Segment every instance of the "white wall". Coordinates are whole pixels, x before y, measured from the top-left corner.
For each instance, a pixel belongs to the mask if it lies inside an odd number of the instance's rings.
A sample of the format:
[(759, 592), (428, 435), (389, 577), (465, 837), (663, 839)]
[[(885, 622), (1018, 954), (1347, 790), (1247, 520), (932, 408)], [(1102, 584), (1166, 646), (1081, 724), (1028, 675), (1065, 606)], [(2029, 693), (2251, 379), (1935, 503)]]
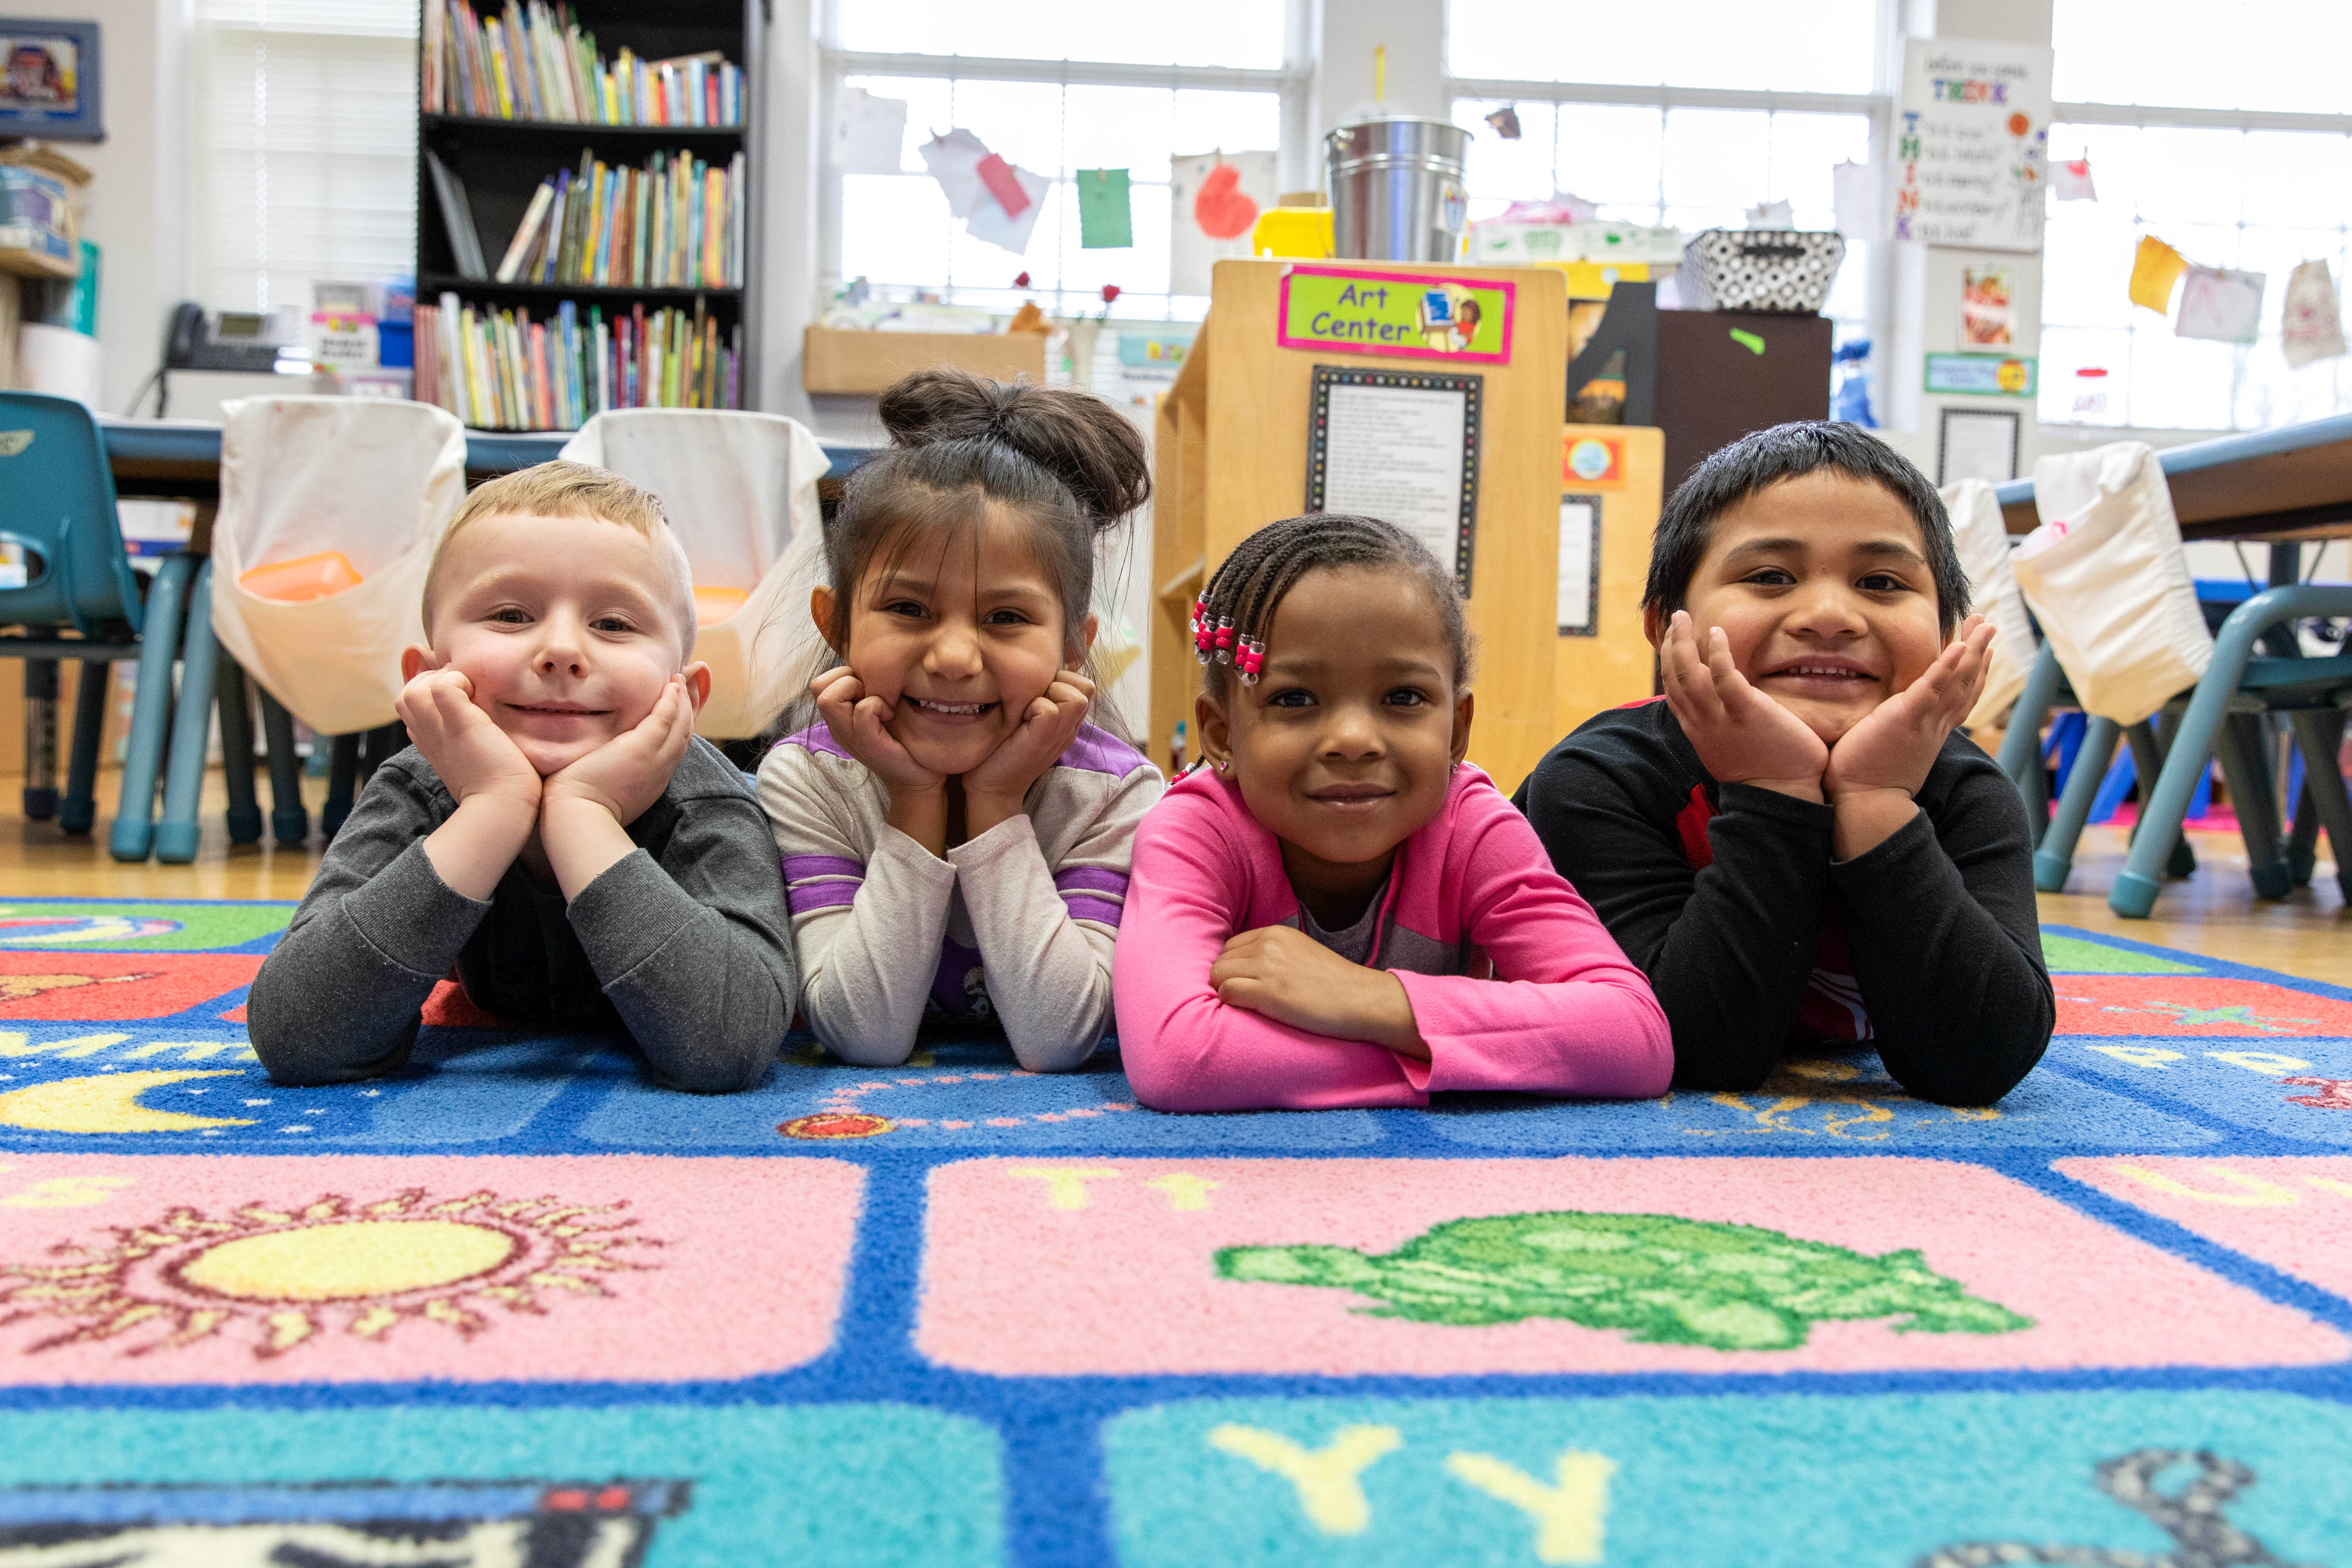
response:
[(60, 149), (92, 170), (94, 178), (83, 219), (83, 234), (102, 250), (98, 327), (103, 358), (102, 408), (120, 413), (160, 360), (163, 336), (172, 304), (191, 294), (189, 186), (189, 0), (82, 0), (44, 13), (62, 18), (100, 23), (105, 142), (60, 144)]

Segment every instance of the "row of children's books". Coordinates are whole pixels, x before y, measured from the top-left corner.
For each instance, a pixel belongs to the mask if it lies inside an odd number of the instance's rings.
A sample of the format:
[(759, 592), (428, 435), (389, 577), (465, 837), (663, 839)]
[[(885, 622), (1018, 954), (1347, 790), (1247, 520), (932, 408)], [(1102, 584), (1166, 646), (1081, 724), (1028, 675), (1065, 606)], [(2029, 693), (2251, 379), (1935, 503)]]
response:
[(562, 301), (549, 319), (534, 320), (528, 310), (478, 310), (445, 292), (436, 305), (419, 304), (415, 309), (416, 398), (448, 409), (468, 426), (486, 429), (554, 430), (576, 428), (595, 412), (624, 407), (740, 408), (743, 332), (740, 323), (726, 333), (703, 308), (615, 310), (608, 321), (602, 307), (591, 306), (583, 315), (572, 301)]
[(746, 211), (743, 155), (739, 152), (724, 169), (682, 153), (653, 153), (643, 168), (608, 166), (583, 149), (578, 170), (562, 170), (540, 184), (497, 270), (497, 280), (647, 287), (734, 288), (743, 283)]
[(729, 127), (742, 123), (743, 70), (716, 52), (649, 61), (623, 47), (609, 65), (598, 52), (593, 35), (583, 32), (570, 6), (551, 7), (541, 0), (521, 6), (509, 0), (502, 15), (478, 18), (468, 0), (425, 0), (422, 39), (424, 112), (509, 119), (625, 124)]

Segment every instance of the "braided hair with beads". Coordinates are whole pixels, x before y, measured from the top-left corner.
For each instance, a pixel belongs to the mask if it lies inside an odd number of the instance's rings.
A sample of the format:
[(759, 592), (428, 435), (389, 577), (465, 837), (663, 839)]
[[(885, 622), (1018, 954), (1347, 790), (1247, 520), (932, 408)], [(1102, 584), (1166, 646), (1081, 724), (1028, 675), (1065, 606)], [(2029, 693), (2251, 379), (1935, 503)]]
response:
[(1366, 516), (1318, 511), (1272, 523), (1249, 535), (1228, 555), (1197, 598), (1192, 619), (1195, 655), (1203, 666), (1207, 693), (1220, 703), (1229, 698), (1234, 679), (1254, 686), (1264, 663), (1265, 635), (1282, 601), (1301, 578), (1315, 571), (1345, 569), (1395, 570), (1412, 576), (1426, 590), (1440, 617), (1457, 689), (1466, 684), (1472, 673), (1472, 650), (1463, 598), (1454, 577), (1420, 542), (1393, 524)]

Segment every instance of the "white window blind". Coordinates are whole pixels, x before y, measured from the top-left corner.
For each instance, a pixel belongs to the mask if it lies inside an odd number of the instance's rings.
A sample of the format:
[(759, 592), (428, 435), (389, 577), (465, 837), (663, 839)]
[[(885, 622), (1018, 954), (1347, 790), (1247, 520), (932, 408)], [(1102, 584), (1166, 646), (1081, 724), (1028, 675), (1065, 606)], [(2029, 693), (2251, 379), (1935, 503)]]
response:
[(196, 0), (194, 57), (196, 283), (200, 300), (213, 310), (308, 309), (312, 279), (370, 280), (411, 273), (415, 259), (417, 6), (413, 0)]

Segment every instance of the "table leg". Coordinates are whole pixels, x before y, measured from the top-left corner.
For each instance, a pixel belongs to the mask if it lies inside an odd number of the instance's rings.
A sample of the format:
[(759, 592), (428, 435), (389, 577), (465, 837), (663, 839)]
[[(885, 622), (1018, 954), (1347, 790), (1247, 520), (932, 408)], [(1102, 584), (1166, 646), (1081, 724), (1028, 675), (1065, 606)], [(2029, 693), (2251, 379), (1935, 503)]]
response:
[(27, 820), (45, 821), (57, 815), (59, 798), (56, 785), (57, 735), (57, 704), (59, 693), (58, 661), (53, 658), (27, 658), (24, 660), (25, 771), (21, 810)]
[(162, 816), (155, 834), (155, 858), (163, 864), (187, 864), (194, 859), (200, 844), (200, 804), (215, 692), (218, 649), (210, 614), (211, 563), (208, 558), (198, 567), (189, 596), (182, 658), (182, 676), (171, 743)]
[(172, 711), (173, 666), (178, 656), (183, 608), (197, 557), (177, 552), (164, 560), (146, 600), (137, 686), (127, 746), (120, 805), (110, 837), (110, 852), (116, 860), (132, 862), (146, 860), (152, 847), (154, 796)]
[(308, 840), (310, 820), (301, 793), (302, 761), (296, 753), (294, 721), (289, 712), (266, 689), (257, 684), (264, 725), (268, 763), (272, 791), (271, 831), (275, 843), (283, 847), (299, 847)]
[(226, 818), (230, 842), (233, 846), (258, 842), (263, 826), (255, 789), (254, 736), (247, 680), (239, 665), (224, 652), (216, 658), (216, 705), (223, 744), (224, 779), (228, 800)]
[(101, 748), (106, 705), (112, 679), (112, 664), (98, 660), (83, 660), (77, 695), (74, 729), (68, 756), (68, 782), (59, 818), (64, 832), (74, 835), (89, 834), (95, 822), (94, 791)]

